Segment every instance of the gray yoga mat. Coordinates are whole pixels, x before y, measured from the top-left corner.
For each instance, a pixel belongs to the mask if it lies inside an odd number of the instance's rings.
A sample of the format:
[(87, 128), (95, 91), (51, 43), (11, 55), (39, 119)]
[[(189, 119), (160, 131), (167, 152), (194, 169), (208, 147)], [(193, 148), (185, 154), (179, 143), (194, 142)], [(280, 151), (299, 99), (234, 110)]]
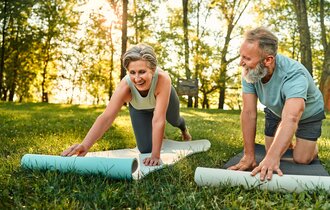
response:
[[(297, 164), (293, 162), (292, 155), (293, 151), (290, 149), (288, 149), (281, 159), (280, 166), (281, 169), (284, 174), (299, 175), (303, 175), (324, 176), (329, 176), (329, 174), (325, 169), (318, 158), (313, 161), (308, 165)], [(265, 149), (264, 145), (256, 144), (255, 145), (255, 152), (257, 164), (261, 162), (265, 155)], [(243, 151), (238, 154), (230, 159), (224, 166), (223, 168), (227, 168), (238, 163), (243, 156)]]

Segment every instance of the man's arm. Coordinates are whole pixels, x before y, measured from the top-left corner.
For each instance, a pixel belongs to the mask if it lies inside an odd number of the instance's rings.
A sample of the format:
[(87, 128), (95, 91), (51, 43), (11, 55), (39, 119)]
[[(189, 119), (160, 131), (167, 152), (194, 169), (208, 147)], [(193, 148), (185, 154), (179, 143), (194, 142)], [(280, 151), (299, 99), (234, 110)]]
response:
[(235, 165), (228, 168), (228, 169), (233, 170), (248, 170), (253, 168), (256, 166), (254, 146), (255, 142), (256, 129), (257, 115), (257, 97), (255, 94), (251, 94), (243, 93), (243, 107), (240, 118), (241, 118), (241, 127), (243, 136), (244, 146), (244, 155), (243, 157), (238, 164)]
[(285, 152), (287, 150), (298, 127), (298, 123), (305, 108), (305, 102), (303, 98), (291, 98), (286, 101), (282, 112), (281, 121), (275, 135), (273, 142), (268, 151), (264, 159), (260, 162), (259, 166), (254, 169), (251, 174), (255, 175), (260, 172), (260, 180), (264, 180), (266, 176), (269, 181), (271, 179), (274, 171), (276, 171), (279, 176), (284, 175), (280, 169), (280, 159)]

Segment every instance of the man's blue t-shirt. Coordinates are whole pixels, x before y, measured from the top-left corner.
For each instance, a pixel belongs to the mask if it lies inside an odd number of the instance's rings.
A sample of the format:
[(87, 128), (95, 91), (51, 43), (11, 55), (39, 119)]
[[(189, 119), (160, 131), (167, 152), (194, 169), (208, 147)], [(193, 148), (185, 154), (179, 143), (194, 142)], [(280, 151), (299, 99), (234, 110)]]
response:
[(243, 93), (251, 93), (256, 94), (262, 104), (264, 105), (280, 118), (286, 100), (290, 98), (303, 98), (305, 101), (305, 109), (300, 120), (303, 120), (316, 115), (324, 111), (324, 104), (322, 94), (315, 84), (312, 77), (306, 68), (300, 63), (294, 60), (279, 54), (277, 54), (275, 62), (275, 69), (271, 78), (267, 83), (263, 84), (261, 80), (256, 83), (248, 83), (242, 78)]

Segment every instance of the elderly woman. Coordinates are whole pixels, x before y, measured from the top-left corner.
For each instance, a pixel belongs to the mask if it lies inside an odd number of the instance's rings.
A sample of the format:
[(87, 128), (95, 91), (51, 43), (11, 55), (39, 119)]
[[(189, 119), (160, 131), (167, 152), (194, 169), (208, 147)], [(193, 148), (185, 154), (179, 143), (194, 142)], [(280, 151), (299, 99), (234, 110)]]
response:
[(165, 129), (165, 119), (173, 126), (177, 127), (181, 130), (183, 140), (187, 141), (191, 140), (191, 136), (188, 131), (184, 120), (179, 113), (179, 100), (175, 89), (172, 87), (169, 75), (158, 67), (155, 53), (152, 47), (145, 44), (139, 44), (129, 49), (123, 56), (123, 62), (128, 74), (122, 79), (110, 100), (104, 112), (98, 117), (82, 142), (74, 145), (62, 152), (62, 156), (71, 156), (73, 155), (84, 156), (96, 141), (102, 137), (105, 132), (109, 129), (124, 103), (129, 103), (129, 108), (131, 120), (138, 148), (141, 153), (151, 153), (151, 157), (145, 158), (143, 161), (145, 165), (150, 166), (160, 165), (160, 152)]

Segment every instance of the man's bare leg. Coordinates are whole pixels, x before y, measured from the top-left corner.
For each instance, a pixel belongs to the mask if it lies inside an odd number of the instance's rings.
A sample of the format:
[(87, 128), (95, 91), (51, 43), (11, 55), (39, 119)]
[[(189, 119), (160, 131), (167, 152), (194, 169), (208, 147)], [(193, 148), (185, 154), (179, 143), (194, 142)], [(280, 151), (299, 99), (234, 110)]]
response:
[(316, 141), (312, 141), (299, 138), (297, 138), (295, 147), (293, 151), (293, 158), (296, 163), (303, 164), (308, 164), (314, 160), (317, 157), (318, 153), (318, 148), (317, 143)]
[(265, 137), (265, 146), (266, 154), (272, 144), (274, 139), (274, 137), (266, 136)]
[[(272, 143), (273, 143), (274, 137), (265, 136), (265, 146), (266, 152), (268, 151)], [(294, 146), (293, 142), (291, 142), (288, 148), (289, 149), (294, 149), (295, 145)]]

